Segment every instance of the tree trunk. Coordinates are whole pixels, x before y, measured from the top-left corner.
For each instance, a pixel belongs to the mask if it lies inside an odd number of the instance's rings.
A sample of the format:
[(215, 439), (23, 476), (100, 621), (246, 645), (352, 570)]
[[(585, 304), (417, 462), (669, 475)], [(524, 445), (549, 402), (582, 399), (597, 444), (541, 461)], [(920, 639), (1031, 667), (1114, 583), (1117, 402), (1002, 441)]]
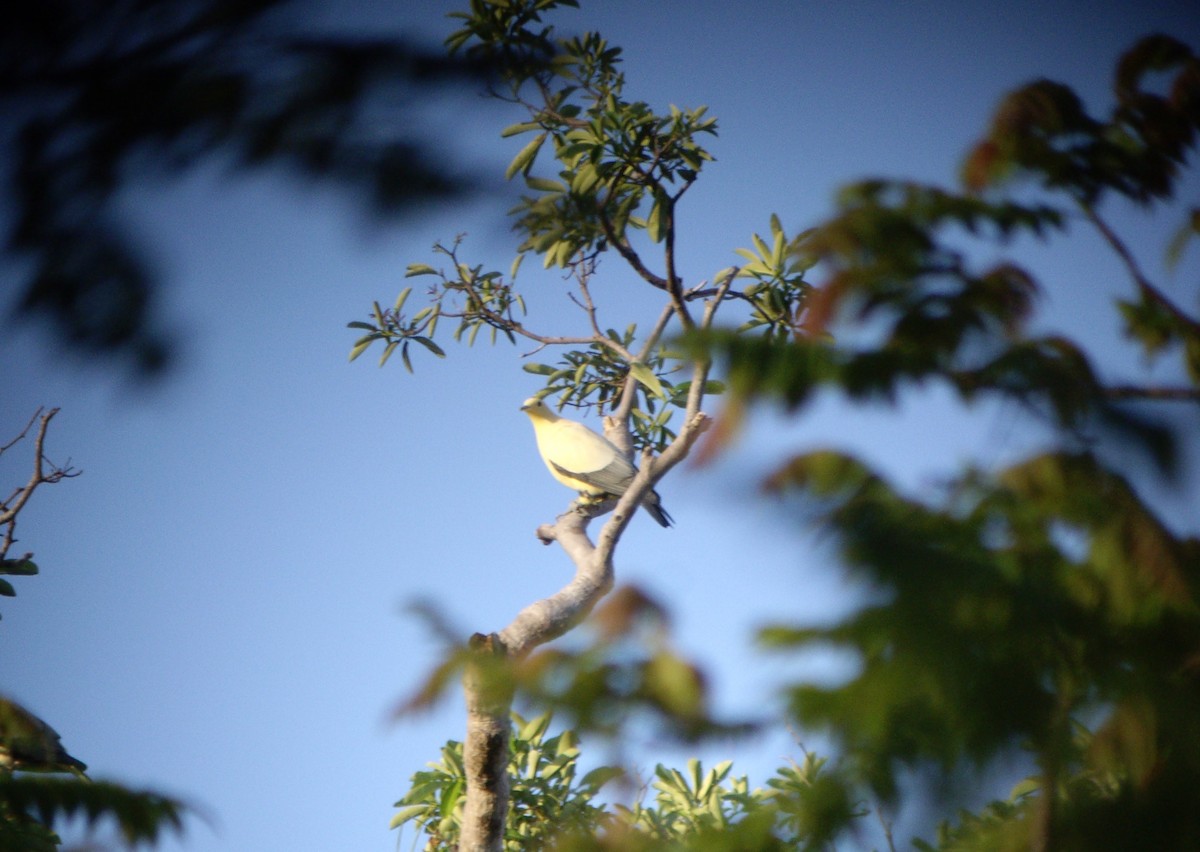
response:
[(468, 784), (459, 849), (475, 852), (499, 852), (503, 849), (505, 821), (508, 808), (510, 783), (508, 775), (510, 720), (512, 692), (496, 677), (506, 654), (498, 637), (475, 634), (470, 641), (471, 656), (464, 677), (467, 706), (467, 733), (464, 743), (464, 769)]

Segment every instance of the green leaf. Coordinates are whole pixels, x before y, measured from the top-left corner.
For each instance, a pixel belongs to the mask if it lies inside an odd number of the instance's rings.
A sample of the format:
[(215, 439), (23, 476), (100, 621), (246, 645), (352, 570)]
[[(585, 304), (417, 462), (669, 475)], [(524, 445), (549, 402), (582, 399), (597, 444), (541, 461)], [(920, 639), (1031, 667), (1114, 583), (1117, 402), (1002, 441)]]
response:
[(657, 653), (646, 663), (645, 688), (665, 711), (673, 715), (684, 718), (700, 716), (703, 712), (704, 698), (704, 687), (698, 674), (692, 666), (672, 653), (662, 651)]
[(438, 357), (444, 358), (445, 354), (444, 350), (429, 338), (422, 336), (413, 336), (412, 340), (422, 345)]
[(594, 165), (590, 163), (586, 163), (576, 171), (571, 181), (571, 191), (577, 195), (587, 195), (596, 185), (599, 182), (600, 176)]
[(551, 721), (551, 714), (545, 713), (530, 720), (519, 728), (517, 735), (518, 739), (531, 742), (535, 744), (540, 743), (542, 738), (549, 726)]
[(552, 193), (562, 193), (566, 188), (561, 182), (550, 179), (534, 176), (527, 176), (525, 179), (526, 186), (539, 192)]
[(658, 243), (662, 241), (665, 235), (664, 215), (663, 210), (667, 202), (662, 197), (656, 197), (646, 222), (646, 227), (647, 233), (653, 242)]
[(399, 340), (392, 340), (386, 345), (379, 361), (379, 366), (383, 367), (399, 343)]
[(538, 129), (540, 125), (536, 122), (524, 122), (511, 125), (501, 131), (500, 136), (503, 138), (508, 138), (532, 130)]
[(404, 304), (411, 292), (412, 288), (407, 286), (398, 296), (393, 307), (393, 312), (397, 314), (402, 310)]
[(547, 136), (545, 132), (539, 134), (522, 148), (514, 158), (506, 170), (505, 178), (510, 179), (518, 173), (527, 174)]
[(7, 580), (0, 579), (0, 596), (14, 597), (16, 594), (14, 587)]
[(382, 336), (378, 334), (372, 334), (361, 338), (353, 347), (349, 356), (349, 361), (353, 361), (359, 357), (375, 340)]
[(5, 559), (0, 562), (0, 574), (17, 575), (26, 576), (38, 574), (38, 567), (31, 559)]
[(423, 275), (438, 275), (437, 270), (427, 264), (416, 263), (409, 264), (406, 270), (405, 277), (413, 277)]
[(527, 372), (540, 375), (553, 375), (556, 371), (552, 366), (538, 363), (530, 363), (522, 364), (522, 369)]
[(760, 258), (764, 261), (768, 261), (771, 255), (771, 250), (760, 236), (756, 234), (752, 234), (752, 240)]
[(1188, 243), (1200, 233), (1200, 209), (1192, 209), (1189, 213), (1188, 219), (1176, 232), (1169, 242), (1166, 255), (1168, 268), (1172, 269), (1176, 268)]
[(389, 823), (389, 828), (394, 829), (415, 818), (425, 814), (429, 810), (429, 806), (425, 805), (412, 805), (396, 812), (391, 819)]

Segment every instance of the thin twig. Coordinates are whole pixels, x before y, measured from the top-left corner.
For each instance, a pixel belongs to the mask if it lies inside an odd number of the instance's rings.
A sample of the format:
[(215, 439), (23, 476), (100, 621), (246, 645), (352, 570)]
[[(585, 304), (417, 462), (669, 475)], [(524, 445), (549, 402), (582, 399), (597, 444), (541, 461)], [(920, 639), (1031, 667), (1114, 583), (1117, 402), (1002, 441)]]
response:
[(1200, 388), (1143, 386), (1131, 385), (1119, 385), (1105, 388), (1103, 392), (1106, 397), (1113, 399), (1141, 399), (1200, 402)]
[(683, 295), (681, 282), (677, 274), (675, 266), (675, 224), (674, 205), (672, 201), (663, 205), (664, 209), (660, 215), (667, 215), (667, 224), (665, 236), (664, 257), (666, 272), (667, 290), (674, 308), (685, 331), (689, 331), (696, 327), (688, 309)]
[(891, 823), (885, 818), (880, 807), (876, 805), (875, 812), (878, 820), (883, 831), (889, 852), (896, 852), (893, 836)]
[(1151, 282), (1141, 270), (1131, 251), (1116, 233), (1090, 204), (1079, 202), (1084, 214), (1093, 224), (1126, 266), (1127, 270), (1144, 297), (1168, 311), (1176, 320), (1187, 327), (1191, 333), (1200, 336), (1200, 322), (1188, 315)]
[(30, 418), (26, 425), (16, 437), (0, 448), (0, 454), (2, 454), (25, 438), (33, 424), (43, 412), (43, 407), (39, 407)]
[(62, 467), (50, 463), (45, 454), (45, 440), (50, 421), (59, 412), (58, 408), (47, 410), (39, 408), (26, 426), (18, 436), (3, 447), (0, 451), (9, 449), (26, 436), (33, 423), (40, 418), (35, 440), (33, 473), (25, 485), (16, 489), (10, 498), (0, 505), (0, 525), (5, 527), (3, 539), (0, 543), (0, 558), (4, 557), (16, 540), (15, 533), (17, 517), (38, 487), (43, 484), (52, 484), (79, 475), (82, 471), (76, 471), (69, 465)]
[(598, 215), (607, 240), (643, 280), (660, 290), (669, 291), (667, 280), (649, 270), (637, 253), (623, 236), (617, 234), (609, 218), (601, 208)]

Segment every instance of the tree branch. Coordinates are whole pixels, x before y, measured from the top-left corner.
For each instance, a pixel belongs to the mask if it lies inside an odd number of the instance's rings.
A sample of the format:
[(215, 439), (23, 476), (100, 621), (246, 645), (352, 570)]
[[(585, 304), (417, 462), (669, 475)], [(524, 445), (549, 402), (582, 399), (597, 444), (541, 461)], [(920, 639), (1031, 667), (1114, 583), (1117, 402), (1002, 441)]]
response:
[(1200, 322), (1181, 309), (1149, 280), (1142, 271), (1131, 251), (1116, 233), (1091, 205), (1081, 201), (1080, 205), (1085, 215), (1123, 262), (1136, 285), (1145, 298), (1163, 308), (1195, 335), (1200, 336)]
[[(536, 535), (545, 544), (557, 541), (576, 567), (572, 580), (556, 593), (525, 607), (508, 626), (495, 635), (473, 637), (470, 646), (473, 653), (464, 680), (468, 713), (467, 733), (464, 742), (464, 765), (468, 781), (460, 849), (472, 852), (502, 852), (509, 796), (507, 768), (511, 702), (511, 679), (498, 686), (495, 677), (487, 677), (495, 656), (515, 661), (529, 654), (533, 649), (564, 634), (583, 620), (614, 585), (613, 557), (617, 543), (637, 507), (659, 477), (684, 458), (709, 421), (706, 415), (696, 414), (654, 464), (644, 466), (621, 499), (596, 503), (577, 500), (553, 524), (540, 527)], [(590, 520), (612, 510), (594, 545), (586, 533)]]
[(675, 263), (675, 224), (674, 201), (664, 201), (659, 202), (664, 205), (663, 214), (668, 217), (664, 241), (664, 258), (666, 270), (666, 281), (668, 294), (675, 312), (678, 316), (685, 331), (691, 331), (694, 327), (694, 322), (688, 310), (683, 295), (681, 282), (676, 272)]
[(669, 291), (668, 283), (666, 279), (654, 273), (647, 268), (637, 253), (623, 236), (617, 234), (610, 220), (601, 207), (598, 216), (607, 240), (643, 280), (660, 290)]
[(68, 466), (60, 467), (49, 462), (45, 454), (45, 441), (49, 423), (60, 410), (56, 408), (46, 411), (39, 407), (21, 432), (12, 441), (0, 448), (0, 454), (10, 449), (26, 437), (34, 422), (40, 419), (35, 440), (33, 472), (25, 485), (17, 488), (9, 498), (0, 504), (0, 526), (5, 527), (3, 538), (0, 542), (0, 558), (5, 557), (15, 540), (15, 530), (17, 517), (38, 487), (43, 484), (53, 484), (65, 478), (71, 478), (82, 473)]
[(1200, 388), (1190, 387), (1170, 387), (1127, 385), (1118, 385), (1105, 388), (1103, 394), (1111, 399), (1138, 399), (1172, 401), (1185, 401), (1200, 402)]
[[(711, 366), (711, 359), (706, 357), (696, 361), (693, 367), (693, 374), (685, 409), (685, 419), (689, 422), (699, 415)], [(729, 270), (716, 288), (711, 299), (706, 302), (701, 321), (701, 329), (705, 330), (710, 329), (715, 319), (716, 314), (730, 289), (739, 269), (735, 267)]]

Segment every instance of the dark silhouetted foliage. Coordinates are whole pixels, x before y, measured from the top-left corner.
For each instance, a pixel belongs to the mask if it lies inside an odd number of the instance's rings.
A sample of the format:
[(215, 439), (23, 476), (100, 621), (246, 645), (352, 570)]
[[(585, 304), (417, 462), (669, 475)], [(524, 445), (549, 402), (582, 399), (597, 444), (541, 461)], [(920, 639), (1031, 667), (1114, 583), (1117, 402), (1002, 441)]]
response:
[(402, 104), (454, 79), (481, 78), (479, 62), (452, 59), (391, 37), (363, 38), (306, 31), (288, 0), (112, 0), (50, 0), (8, 4), (0, 22), (0, 134), (12, 221), (5, 243), (19, 312), (49, 318), (56, 337), (76, 350), (131, 357), (141, 372), (163, 367), (173, 347), (154, 308), (158, 277), (113, 202), (122, 189), (140, 180), (215, 161), (238, 169), (280, 167), (304, 177), (345, 187), (375, 215), (391, 215), (417, 200), (465, 189), (461, 177), (415, 129)]

